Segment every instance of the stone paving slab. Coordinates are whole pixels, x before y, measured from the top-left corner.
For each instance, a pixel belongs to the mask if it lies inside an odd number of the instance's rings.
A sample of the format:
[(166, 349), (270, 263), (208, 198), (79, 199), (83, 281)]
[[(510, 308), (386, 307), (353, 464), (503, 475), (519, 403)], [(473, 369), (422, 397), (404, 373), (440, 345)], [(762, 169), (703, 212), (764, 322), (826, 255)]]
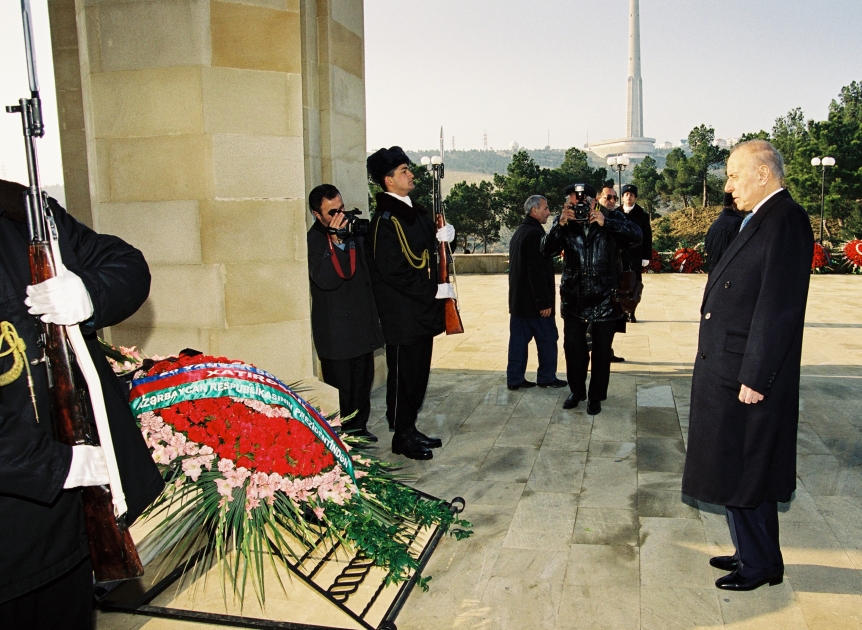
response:
[[(444, 498), (465, 497), (476, 535), (464, 542), (444, 538), (428, 566), (429, 592), (413, 591), (396, 623), (401, 630), (480, 629), (509, 630), (724, 628), (743, 629), (862, 629), (862, 302), (859, 298), (862, 279), (849, 276), (813, 276), (803, 350), (797, 491), (791, 503), (780, 506), (782, 546), (787, 566), (783, 584), (747, 593), (725, 593), (712, 584), (723, 573), (707, 565), (710, 556), (728, 553), (731, 547), (723, 511), (717, 506), (682, 501), (679, 488), (688, 421), (689, 389), (705, 275), (647, 275), (638, 321), (615, 339), (615, 351), (627, 361), (613, 366), (608, 400), (599, 416), (587, 416), (584, 403), (574, 410), (561, 409), (567, 391), (536, 388), (511, 392), (504, 385), (508, 331), (507, 276), (461, 276), (458, 284), (466, 333), (435, 339), (431, 382), (418, 425), (425, 433), (442, 436), (444, 445), (429, 462), (415, 462), (390, 454), (383, 387), (372, 396), (372, 429), (382, 440), (375, 450), (381, 457), (402, 463), (418, 488)], [(198, 628), (203, 626), (101, 615), (98, 628)], [(535, 349), (531, 347), (527, 378), (535, 380)], [(566, 377), (561, 338), (558, 377)]]

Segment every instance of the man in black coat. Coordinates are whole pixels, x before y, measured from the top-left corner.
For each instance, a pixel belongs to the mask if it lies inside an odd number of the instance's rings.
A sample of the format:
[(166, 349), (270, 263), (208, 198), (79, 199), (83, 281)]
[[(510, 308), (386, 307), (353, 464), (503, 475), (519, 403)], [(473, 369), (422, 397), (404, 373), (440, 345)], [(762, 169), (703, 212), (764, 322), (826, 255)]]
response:
[(723, 254), (739, 233), (743, 218), (734, 207), (733, 197), (731, 193), (725, 193), (722, 211), (709, 228), (705, 238), (705, 244), (706, 262), (709, 269), (716, 268)]
[(799, 388), (803, 330), (814, 238), (807, 214), (782, 187), (783, 162), (777, 151), (766, 141), (757, 140), (739, 144), (728, 158), (726, 191), (732, 194), (738, 208), (750, 212), (740, 231), (709, 276), (703, 298), (697, 356), (693, 373), (688, 448), (682, 486), (683, 493), (703, 501), (725, 506), (736, 549), (735, 555), (712, 558), (711, 565), (731, 572), (715, 582), (720, 589), (751, 590), (765, 583), (778, 584), (783, 579), (783, 560), (779, 544), (777, 503), (790, 501), (796, 486), (796, 442), (799, 407)]
[[(53, 439), (50, 417), (47, 374), (44, 363), (31, 364), (39, 355), (35, 314), (52, 323), (80, 326), (101, 382), (122, 484), (128, 507), (126, 518), (129, 525), (160, 493), (164, 485), (127, 404), (127, 392), (111, 370), (99, 346), (94, 330), (119, 323), (134, 313), (148, 297), (150, 282), (148, 267), (141, 253), (116, 237), (97, 234), (68, 215), (52, 198), (49, 202), (59, 231), (59, 245), (64, 265), (58, 277), (30, 287), (27, 226), (23, 200), (24, 186), (0, 180), (0, 319), (8, 331), (11, 324), (26, 346), (26, 360), (30, 362), (38, 419), (32, 402), (26, 372), (0, 389), (0, 601), (0, 626), (13, 628), (92, 628), (92, 575), (80, 487), (107, 483), (107, 471), (101, 447), (64, 445)], [(0, 375), (6, 375), (15, 363), (12, 354), (0, 357)], [(7, 336), (0, 354), (9, 350)]]
[[(622, 251), (623, 269), (635, 271), (638, 281), (642, 281), (643, 269), (649, 264), (652, 254), (652, 235), (650, 218), (646, 211), (637, 203), (638, 189), (633, 183), (622, 186), (622, 209), (627, 219), (635, 223), (640, 228), (643, 238), (640, 244)], [(637, 322), (634, 310), (628, 317), (628, 321), (633, 323)]]
[(455, 230), (448, 223), (438, 230), (428, 212), (408, 196), (414, 187), (409, 157), (397, 146), (375, 152), (367, 160), (368, 175), (385, 190), (376, 195), (376, 209), (369, 228), (368, 254), (372, 283), (386, 345), (388, 375), (387, 380), (387, 419), (393, 431), (392, 451), (412, 459), (426, 460), (434, 457), (430, 449), (442, 446), (442, 440), (422, 434), (416, 427), (416, 420), (424, 399), (429, 379), (434, 337), (445, 331), (444, 298), (455, 298), (451, 283), (437, 284), (437, 242), (452, 242)]
[(309, 196), (309, 206), (316, 220), (307, 232), (308, 262), (312, 303), (311, 322), (316, 351), (320, 359), (323, 381), (339, 390), (340, 417), (353, 416), (343, 424), (342, 430), (376, 443), (378, 438), (366, 429), (370, 411), (370, 399), (374, 376), (374, 351), (384, 345), (366, 259), (364, 238), (348, 230), (342, 197), (337, 188), (328, 183), (313, 188)]
[[(567, 378), (571, 393), (562, 407), (569, 410), (588, 398), (587, 414), (595, 415), (601, 412), (601, 401), (606, 400), (609, 381), (612, 339), (618, 320), (622, 318), (622, 312), (615, 306), (613, 298), (620, 279), (619, 250), (635, 246), (642, 237), (638, 225), (626, 220), (621, 212), (614, 210), (603, 212), (596, 204), (596, 190), (590, 184), (572, 184), (565, 189), (568, 199), (560, 215), (542, 241), (542, 253), (549, 258), (564, 252), (564, 267), (560, 284), (561, 312), (564, 323), (564, 349), (567, 367)], [(592, 353), (588, 348), (586, 338), (587, 330), (591, 325)], [(587, 370), (592, 361), (589, 394), (586, 385)], [(576, 218), (575, 208), (586, 215), (582, 218)]]
[[(541, 241), (545, 234), (543, 227), (550, 215), (546, 198), (534, 194), (525, 201), (525, 217), (512, 236), (510, 243), (509, 276), (509, 297), (510, 331), (508, 351), (507, 380), (508, 389), (514, 390), (536, 386), (557, 388), (566, 386), (567, 382), (557, 378), (558, 333), (555, 320), (554, 273), (553, 260), (541, 255)], [(525, 380), (525, 373), (528, 357), (528, 343), (535, 337), (538, 359), (537, 383)]]

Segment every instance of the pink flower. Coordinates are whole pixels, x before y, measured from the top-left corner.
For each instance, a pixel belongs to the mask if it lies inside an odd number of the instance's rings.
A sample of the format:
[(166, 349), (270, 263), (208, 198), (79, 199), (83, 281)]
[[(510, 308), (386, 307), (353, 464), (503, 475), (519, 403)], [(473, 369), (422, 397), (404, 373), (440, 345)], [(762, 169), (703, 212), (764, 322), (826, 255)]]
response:
[(314, 507), (313, 512), (318, 519), (322, 520), (324, 516), (324, 508), (321, 506), (319, 506), (315, 508)]
[[(218, 470), (224, 474), (233, 469), (234, 465), (233, 461), (223, 458), (218, 462)], [(208, 446), (203, 448), (209, 448)]]
[(226, 479), (220, 479), (222, 478), (214, 480), (216, 485), (218, 493), (225, 497), (230, 501), (232, 500), (232, 491), (233, 487), (230, 482)]
[(191, 458), (183, 460), (182, 464), (182, 468), (185, 474), (194, 481), (197, 481), (202, 471), (201, 467), (201, 463), (198, 458)]

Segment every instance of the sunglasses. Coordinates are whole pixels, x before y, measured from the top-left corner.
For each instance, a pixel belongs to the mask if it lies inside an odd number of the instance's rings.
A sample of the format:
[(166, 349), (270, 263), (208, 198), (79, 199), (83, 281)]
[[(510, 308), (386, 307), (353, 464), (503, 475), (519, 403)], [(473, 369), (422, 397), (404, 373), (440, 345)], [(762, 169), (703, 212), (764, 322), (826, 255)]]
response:
[(619, 198), (615, 195), (607, 195), (606, 194), (605, 199), (610, 200), (618, 200)]

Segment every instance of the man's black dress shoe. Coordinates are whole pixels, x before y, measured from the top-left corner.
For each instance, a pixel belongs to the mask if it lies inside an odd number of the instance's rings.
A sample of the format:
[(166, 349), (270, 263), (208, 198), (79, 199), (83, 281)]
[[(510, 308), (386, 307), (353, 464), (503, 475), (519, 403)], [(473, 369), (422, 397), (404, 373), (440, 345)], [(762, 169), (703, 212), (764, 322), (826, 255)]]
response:
[(430, 449), (442, 447), (442, 439), (435, 437), (430, 437), (422, 433), (415, 429), (414, 438), (419, 444), (425, 447)]
[(597, 415), (602, 411), (601, 405), (601, 401), (597, 400), (589, 399), (587, 406), (587, 415)]
[(555, 380), (547, 383), (537, 383), (538, 387), (543, 388), (551, 387), (552, 388), (561, 388), (567, 386), (567, 381), (559, 379), (560, 378), (555, 378)]
[(716, 580), (715, 584), (719, 589), (735, 591), (750, 591), (758, 588), (767, 583), (771, 586), (777, 585), (783, 583), (783, 568), (777, 573), (767, 574), (760, 574), (750, 577), (743, 577), (739, 575), (737, 571)]
[(611, 356), (610, 361), (612, 363), (620, 363), (625, 362), (625, 358), (614, 355)]
[(563, 409), (572, 409), (576, 408), (581, 401), (586, 400), (586, 396), (577, 396), (572, 392), (567, 398), (562, 405)]
[(507, 385), (508, 389), (513, 391), (522, 388), (526, 389), (527, 388), (531, 388), (536, 386), (537, 383), (524, 380), (520, 383), (515, 385)]
[(633, 313), (629, 315), (628, 321), (632, 323), (637, 323), (637, 320), (634, 313)]
[(433, 458), (433, 454), (431, 450), (422, 445), (412, 434), (405, 439), (397, 436), (393, 438), (392, 445), (392, 452), (396, 454), (403, 455), (408, 458), (416, 460), (429, 460)]
[(718, 556), (714, 557), (709, 560), (710, 565), (721, 570), (731, 572), (736, 570), (739, 565), (739, 561), (737, 555), (731, 556)]

